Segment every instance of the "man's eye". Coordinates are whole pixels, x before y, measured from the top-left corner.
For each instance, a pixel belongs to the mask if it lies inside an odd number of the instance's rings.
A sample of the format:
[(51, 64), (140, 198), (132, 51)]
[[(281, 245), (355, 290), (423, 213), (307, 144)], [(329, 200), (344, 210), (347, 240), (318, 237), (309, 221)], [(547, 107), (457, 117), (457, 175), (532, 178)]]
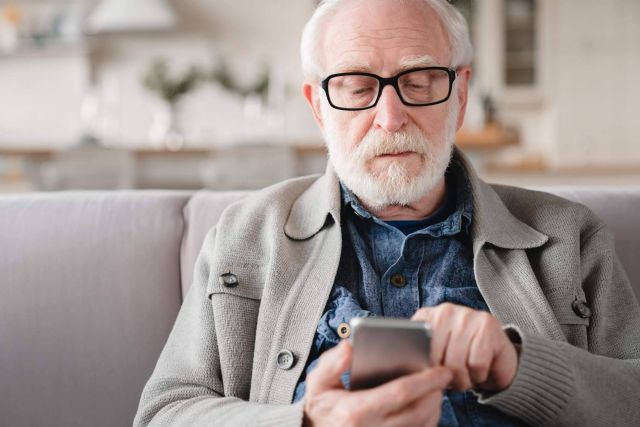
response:
[(367, 94), (371, 93), (372, 89), (372, 88), (368, 87), (370, 88), (356, 88), (351, 91), (351, 94), (357, 96), (367, 95)]
[(413, 90), (428, 90), (430, 86), (430, 85), (426, 83), (419, 83), (415, 82), (417, 83), (407, 83), (402, 86), (406, 89)]

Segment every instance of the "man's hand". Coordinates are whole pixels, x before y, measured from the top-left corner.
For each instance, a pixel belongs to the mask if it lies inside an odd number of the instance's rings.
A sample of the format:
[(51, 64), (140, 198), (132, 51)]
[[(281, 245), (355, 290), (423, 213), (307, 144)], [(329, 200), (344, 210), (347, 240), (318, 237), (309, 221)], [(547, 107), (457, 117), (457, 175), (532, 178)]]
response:
[(411, 319), (428, 322), (432, 326), (431, 353), (431, 362), (433, 366), (444, 366), (450, 369), (454, 376), (450, 386), (455, 390), (461, 391), (474, 387), (485, 390), (502, 391), (511, 385), (516, 374), (518, 366), (518, 352), (503, 330), (501, 324), (495, 317), (488, 313), (449, 303), (445, 303), (436, 307), (419, 309)]
[(405, 376), (368, 390), (346, 391), (343, 387), (339, 377), (349, 368), (351, 357), (351, 344), (345, 340), (334, 348), (322, 354), (316, 367), (308, 376), (304, 408), (304, 425), (316, 427), (329, 426), (434, 426), (438, 423), (441, 409), (442, 391), (450, 382), (452, 377), (448, 369), (442, 367), (430, 368), (418, 373)]

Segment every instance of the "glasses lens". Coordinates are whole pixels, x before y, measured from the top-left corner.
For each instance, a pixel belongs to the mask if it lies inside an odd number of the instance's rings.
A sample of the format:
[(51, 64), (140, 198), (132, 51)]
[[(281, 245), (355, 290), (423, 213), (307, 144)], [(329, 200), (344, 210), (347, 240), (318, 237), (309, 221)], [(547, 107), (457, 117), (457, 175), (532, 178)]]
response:
[(375, 101), (378, 94), (378, 88), (379, 84), (378, 80), (369, 76), (361, 75), (347, 75), (345, 76), (336, 76), (331, 78), (328, 82), (328, 94), (331, 101), (336, 107), (343, 108), (365, 108), (371, 106)]
[(447, 71), (443, 70), (418, 70), (400, 76), (398, 83), (402, 97), (407, 102), (411, 104), (426, 104), (438, 102), (446, 99), (449, 94), (449, 75)]

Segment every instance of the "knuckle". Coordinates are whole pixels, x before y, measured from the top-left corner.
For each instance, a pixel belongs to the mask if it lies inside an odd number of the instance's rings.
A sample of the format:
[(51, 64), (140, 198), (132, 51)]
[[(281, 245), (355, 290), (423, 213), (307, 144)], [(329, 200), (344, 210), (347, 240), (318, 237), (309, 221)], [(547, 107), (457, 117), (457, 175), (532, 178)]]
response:
[(469, 369), (469, 373), (474, 383), (481, 383), (485, 382), (488, 376), (488, 367), (485, 363), (475, 362), (470, 364)]
[(488, 369), (488, 362), (484, 358), (482, 359), (478, 359), (469, 361), (468, 364), (469, 371), (473, 372), (474, 373), (480, 373)]
[(498, 325), (498, 321), (495, 317), (488, 313), (482, 313), (480, 319), (481, 328), (486, 331), (490, 331), (496, 329)]

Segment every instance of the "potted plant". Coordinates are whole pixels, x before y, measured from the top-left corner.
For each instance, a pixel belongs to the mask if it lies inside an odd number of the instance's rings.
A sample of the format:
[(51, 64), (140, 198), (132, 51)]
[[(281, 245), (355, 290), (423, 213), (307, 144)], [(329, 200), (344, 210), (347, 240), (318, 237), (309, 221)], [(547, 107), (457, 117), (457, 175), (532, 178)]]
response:
[(180, 75), (172, 75), (165, 59), (157, 59), (152, 62), (143, 79), (143, 86), (159, 97), (163, 102), (161, 108), (157, 111), (149, 132), (149, 136), (152, 142), (163, 145), (170, 150), (178, 150), (184, 146), (185, 140), (179, 117), (179, 105), (181, 100), (204, 80), (205, 76), (197, 66), (191, 66)]

